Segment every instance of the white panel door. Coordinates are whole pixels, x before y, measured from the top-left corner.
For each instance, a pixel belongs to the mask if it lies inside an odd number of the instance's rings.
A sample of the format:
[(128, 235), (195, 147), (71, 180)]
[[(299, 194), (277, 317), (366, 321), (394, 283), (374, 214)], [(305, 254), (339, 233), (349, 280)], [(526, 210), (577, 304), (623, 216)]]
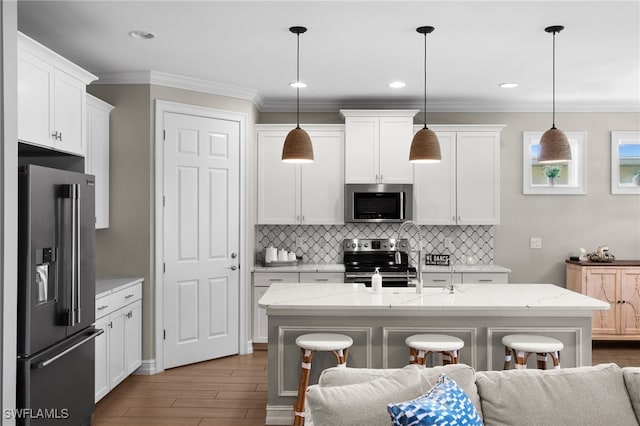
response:
[(27, 142), (49, 147), (54, 147), (54, 140), (51, 135), (53, 127), (51, 107), (53, 92), (53, 79), (54, 69), (51, 65), (28, 53), (21, 50), (18, 65), (18, 139)]
[(410, 148), (413, 136), (413, 117), (381, 117), (380, 122), (379, 141), (380, 145), (379, 152), (379, 162), (380, 182), (391, 184), (408, 184), (413, 182), (413, 166), (409, 161)]
[(280, 132), (269, 131), (258, 133), (258, 179), (257, 183), (258, 191), (258, 224), (300, 224), (300, 218), (298, 177), (299, 167), (295, 164), (282, 162), (281, 158), (284, 141), (288, 132), (284, 131)]
[(301, 185), (301, 202), (302, 224), (344, 224), (344, 134), (340, 132), (319, 132), (310, 134), (313, 143), (314, 163), (300, 165)]
[(456, 224), (456, 160), (455, 156), (456, 132), (437, 132), (442, 158), (441, 163), (423, 164), (414, 165), (414, 219), (418, 224), (435, 225), (449, 225)]
[(139, 300), (127, 306), (127, 310), (124, 333), (125, 333), (125, 366), (127, 375), (133, 373), (141, 364), (142, 321), (141, 312), (142, 302)]
[(379, 173), (379, 117), (346, 117), (345, 122), (345, 137), (346, 141), (345, 148), (345, 183), (378, 183)]
[(109, 317), (108, 315), (95, 320), (95, 328), (105, 330), (102, 334), (98, 336), (94, 339), (95, 343), (95, 397), (94, 401), (96, 402), (106, 395), (110, 389), (109, 374), (109, 347), (108, 343), (109, 335)]
[(458, 225), (467, 225), (471, 224), (482, 225), (499, 224), (500, 220), (499, 204), (500, 192), (499, 188), (500, 179), (499, 136), (495, 132), (459, 132), (457, 138), (457, 207)]
[(166, 335), (164, 342), (164, 369), (238, 353), (239, 349), (239, 258), (239, 155), (240, 127), (239, 122), (165, 112), (164, 179), (165, 206), (164, 211), (164, 326)]
[(56, 69), (54, 72), (54, 94), (53, 98), (54, 130), (58, 132), (58, 139), (54, 142), (56, 149), (74, 153), (82, 156), (86, 156), (86, 136), (84, 133), (84, 126), (86, 110), (86, 104), (85, 85), (81, 82), (67, 74)]

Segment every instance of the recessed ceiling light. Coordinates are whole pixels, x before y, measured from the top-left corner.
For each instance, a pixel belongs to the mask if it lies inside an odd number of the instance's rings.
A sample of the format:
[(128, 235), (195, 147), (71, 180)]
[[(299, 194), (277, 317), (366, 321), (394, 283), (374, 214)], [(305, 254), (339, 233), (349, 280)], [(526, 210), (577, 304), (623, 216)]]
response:
[(499, 86), (502, 88), (513, 88), (518, 87), (519, 84), (515, 82), (509, 82), (505, 83), (501, 83)]
[(142, 39), (151, 39), (156, 38), (156, 34), (155, 34), (151, 32), (140, 30), (134, 30), (129, 32), (129, 36), (133, 38)]
[(303, 88), (307, 87), (307, 84), (301, 81), (296, 81), (298, 82), (291, 82), (290, 85), (291, 87), (296, 88)]
[(390, 88), (402, 88), (406, 86), (406, 83), (405, 83), (401, 81), (393, 81), (395, 82), (391, 82), (389, 85)]

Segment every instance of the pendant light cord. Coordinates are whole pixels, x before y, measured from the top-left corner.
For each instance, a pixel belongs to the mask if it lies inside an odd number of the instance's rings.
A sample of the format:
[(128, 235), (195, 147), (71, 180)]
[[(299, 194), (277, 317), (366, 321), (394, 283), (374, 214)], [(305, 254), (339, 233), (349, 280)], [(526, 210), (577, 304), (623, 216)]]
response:
[(554, 31), (553, 34), (553, 47), (552, 70), (552, 104), (553, 102), (552, 109), (552, 129), (556, 129), (555, 122), (555, 55), (555, 45), (556, 31)]
[(300, 59), (299, 61), (300, 53), (300, 45), (299, 41), (300, 33), (297, 33), (297, 66), (296, 87), (297, 109), (296, 120), (297, 124), (296, 128), (300, 128), (299, 123), (300, 123), (299, 116), (299, 96), (300, 86), (299, 88), (300, 80)]
[(427, 100), (426, 102), (427, 96), (427, 34), (425, 31), (424, 36), (424, 116), (423, 114), (424, 120), (424, 129), (427, 129)]

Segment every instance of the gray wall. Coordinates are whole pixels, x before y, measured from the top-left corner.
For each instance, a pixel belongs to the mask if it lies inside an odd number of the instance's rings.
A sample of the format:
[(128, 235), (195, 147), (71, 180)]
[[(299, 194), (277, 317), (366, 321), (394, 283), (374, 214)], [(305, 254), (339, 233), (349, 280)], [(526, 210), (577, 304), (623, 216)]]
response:
[[(145, 280), (143, 291), (143, 360), (155, 359), (155, 294), (156, 280), (154, 268), (155, 258), (155, 196), (155, 100), (162, 100), (244, 113), (248, 114), (248, 166), (250, 183), (255, 180), (255, 156), (252, 149), (253, 129), (256, 113), (255, 107), (248, 101), (179, 89), (148, 85), (90, 85), (87, 91), (116, 107), (111, 114), (110, 133), (110, 228), (96, 232), (96, 268), (98, 277), (127, 276), (142, 276)], [(255, 195), (251, 184), (247, 209), (253, 212)], [(249, 268), (245, 268), (244, 283), (250, 283)], [(248, 247), (249, 254), (253, 252), (253, 240)], [(253, 223), (249, 223), (249, 230), (253, 229)]]
[[(522, 132), (527, 131), (543, 131), (550, 128), (550, 113), (469, 113), (428, 113), (428, 122), (435, 124), (507, 124), (501, 135), (501, 224), (494, 227), (494, 263), (512, 269), (510, 281), (516, 283), (534, 282), (552, 283), (565, 286), (564, 260), (581, 247), (593, 252), (597, 246), (606, 244), (618, 259), (640, 259), (640, 195), (610, 195), (610, 132), (616, 130), (640, 130), (640, 115), (636, 113), (558, 113), (556, 119), (557, 126), (565, 131), (587, 131), (587, 195), (522, 195)], [(301, 123), (343, 123), (339, 113), (301, 113)], [(294, 113), (260, 113), (258, 123), (294, 123)], [(542, 249), (529, 249), (530, 236), (542, 237)], [(420, 123), (421, 115), (415, 120)]]

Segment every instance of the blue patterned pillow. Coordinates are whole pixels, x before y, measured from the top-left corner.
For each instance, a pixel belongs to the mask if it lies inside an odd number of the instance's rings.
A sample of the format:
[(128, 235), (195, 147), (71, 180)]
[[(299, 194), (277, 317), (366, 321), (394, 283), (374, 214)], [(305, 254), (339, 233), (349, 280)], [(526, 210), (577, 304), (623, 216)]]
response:
[(439, 378), (437, 384), (425, 394), (413, 400), (388, 405), (387, 409), (391, 416), (392, 426), (425, 426), (429, 425), (448, 426), (464, 425), (469, 426), (482, 426), (483, 422), (477, 410), (465, 392), (451, 379), (442, 373)]

